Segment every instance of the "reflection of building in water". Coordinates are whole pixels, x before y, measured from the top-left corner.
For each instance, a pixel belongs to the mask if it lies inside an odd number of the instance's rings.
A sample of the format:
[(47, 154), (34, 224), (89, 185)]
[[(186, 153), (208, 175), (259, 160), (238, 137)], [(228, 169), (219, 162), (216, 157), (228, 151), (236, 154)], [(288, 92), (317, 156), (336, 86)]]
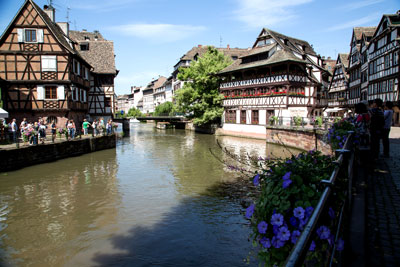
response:
[[(90, 236), (105, 234), (101, 230), (116, 223), (117, 207), (120, 202), (116, 179), (117, 167), (115, 150), (106, 150), (98, 153), (85, 155), (77, 158), (73, 158), (48, 164), (43, 169), (43, 165), (26, 168), (16, 172), (7, 180), (2, 180), (0, 207), (7, 206), (8, 214), (2, 217), (6, 227), (0, 229), (0, 235), (9, 236), (5, 239), (0, 240), (0, 251), (15, 251), (16, 257), (25, 261), (23, 265), (29, 262), (39, 263), (43, 266), (56, 266), (65, 261), (69, 256), (68, 242), (79, 242), (79, 248), (85, 247), (85, 240), (94, 238)], [(5, 260), (12, 264), (12, 258)], [(15, 179), (15, 175), (21, 179)], [(70, 246), (76, 248), (76, 244)]]

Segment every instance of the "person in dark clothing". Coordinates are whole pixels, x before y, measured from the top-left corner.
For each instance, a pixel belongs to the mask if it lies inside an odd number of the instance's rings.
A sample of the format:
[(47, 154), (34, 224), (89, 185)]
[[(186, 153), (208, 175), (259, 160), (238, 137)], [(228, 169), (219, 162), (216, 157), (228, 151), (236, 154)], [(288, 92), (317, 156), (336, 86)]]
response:
[(383, 109), (382, 111), (383, 102), (381, 99), (377, 98), (378, 99), (375, 99), (370, 110), (371, 117), (370, 128), (371, 148), (372, 158), (377, 159), (379, 155), (380, 147), (380, 140), (382, 137), (384, 126), (384, 122), (385, 124)]
[(392, 123), (393, 112), (392, 107), (393, 109), (393, 103), (390, 101), (386, 101), (384, 109), (384, 118), (385, 122), (382, 137), (383, 149), (384, 157), (389, 157), (389, 135)]

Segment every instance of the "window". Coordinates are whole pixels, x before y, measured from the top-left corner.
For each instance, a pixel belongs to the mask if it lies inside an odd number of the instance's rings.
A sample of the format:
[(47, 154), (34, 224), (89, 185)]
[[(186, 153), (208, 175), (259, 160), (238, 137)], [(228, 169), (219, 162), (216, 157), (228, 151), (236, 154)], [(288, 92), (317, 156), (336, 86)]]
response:
[(393, 54), (393, 64), (394, 66), (398, 64), (398, 55), (399, 57), (398, 51), (395, 51)]
[(236, 111), (234, 110), (226, 110), (225, 115), (225, 123), (236, 123)]
[(80, 44), (80, 49), (81, 51), (85, 51), (89, 50), (89, 44), (85, 43), (86, 44)]
[(41, 61), (42, 71), (57, 71), (57, 60), (56, 56), (41, 56)]
[(240, 113), (240, 123), (242, 124), (246, 124), (246, 110), (242, 110)]
[(252, 119), (252, 124), (259, 124), (259, 111), (257, 110), (252, 110), (252, 116), (251, 121)]
[(48, 116), (46, 120), (47, 122), (47, 124), (53, 123), (53, 122), (57, 124), (57, 120), (58, 121), (56, 116)]
[(109, 97), (105, 97), (105, 107), (111, 107), (111, 98)]
[(28, 42), (37, 42), (37, 38), (36, 31), (35, 29), (25, 29), (25, 41)]
[(72, 98), (75, 102), (77, 96), (76, 91), (76, 90), (74, 87), (72, 90)]
[(45, 86), (45, 98), (48, 99), (57, 99), (57, 87), (55, 86)]

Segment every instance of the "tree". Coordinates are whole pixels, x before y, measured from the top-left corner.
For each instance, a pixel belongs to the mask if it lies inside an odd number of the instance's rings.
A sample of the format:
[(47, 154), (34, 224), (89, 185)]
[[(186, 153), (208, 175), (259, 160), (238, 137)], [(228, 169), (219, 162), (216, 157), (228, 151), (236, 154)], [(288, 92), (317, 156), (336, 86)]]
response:
[(154, 115), (168, 115), (173, 112), (174, 106), (172, 102), (167, 101), (167, 102), (164, 103), (157, 106), (155, 109)]
[(129, 117), (133, 117), (135, 118), (143, 116), (143, 115), (140, 111), (140, 110), (133, 107), (134, 108), (129, 109), (127, 115)]
[(193, 119), (194, 124), (201, 125), (218, 121), (221, 117), (223, 113), (223, 108), (221, 104), (223, 97), (219, 92), (219, 86), (220, 78), (214, 75), (226, 67), (232, 62), (230, 58), (226, 57), (216, 49), (212, 47), (209, 47), (206, 53), (196, 61), (192, 61), (190, 67), (186, 68), (182, 68), (179, 70), (178, 79), (186, 82), (183, 87), (176, 92), (176, 98), (175, 98), (178, 111), (183, 112), (190, 115)]

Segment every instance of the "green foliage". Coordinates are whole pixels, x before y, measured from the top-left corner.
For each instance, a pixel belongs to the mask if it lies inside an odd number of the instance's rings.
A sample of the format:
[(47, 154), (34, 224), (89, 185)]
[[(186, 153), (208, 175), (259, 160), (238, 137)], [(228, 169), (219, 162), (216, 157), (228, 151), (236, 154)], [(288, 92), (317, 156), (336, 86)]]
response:
[(301, 126), (303, 122), (302, 117), (298, 116), (294, 116), (296, 117), (293, 117), (293, 119), (295, 126)]
[(270, 117), (269, 120), (270, 125), (274, 125), (277, 124), (278, 121), (278, 117), (274, 115)]
[(348, 133), (350, 131), (355, 131), (355, 126), (350, 122), (344, 119), (343, 118), (342, 120), (335, 122), (329, 130), (327, 135), (327, 139), (329, 143), (331, 146), (332, 150), (337, 150), (335, 149), (343, 148), (347, 139)]
[(319, 116), (315, 118), (315, 125), (318, 125), (316, 126), (321, 127), (323, 123), (323, 118)]
[(154, 115), (156, 116), (161, 115), (170, 115), (172, 114), (174, 110), (174, 106), (172, 102), (167, 101), (167, 102), (164, 103), (157, 106), (155, 109)]
[[(246, 217), (250, 219), (253, 232), (251, 236), (253, 240), (254, 245), (258, 247), (258, 258), (267, 266), (283, 266), (298, 237), (295, 233), (300, 235), (309, 219), (323, 191), (323, 187), (320, 184), (321, 180), (329, 178), (335, 166), (333, 157), (322, 155), (319, 151), (310, 151), (285, 159), (266, 160), (262, 162), (262, 169), (254, 178), (254, 184), (261, 186), (261, 193), (256, 203), (249, 207), (246, 212)], [(324, 260), (327, 252), (332, 243), (332, 235), (327, 238), (319, 234), (313, 237), (313, 241), (316, 246), (315, 250), (308, 253), (307, 259)], [(335, 197), (335, 203), (329, 209), (330, 214), (322, 213), (322, 220), (317, 227), (327, 227), (332, 234), (336, 222), (339, 207), (345, 196), (341, 193)], [(281, 232), (284, 228), (287, 233), (287, 239), (282, 238)], [(266, 231), (260, 231), (260, 224), (267, 224)], [(276, 223), (274, 216), (281, 216), (281, 224)], [(296, 214), (301, 209), (303, 214)], [(322, 265), (320, 261), (317, 266)]]
[(135, 108), (134, 106), (133, 108), (129, 109), (127, 115), (127, 117), (132, 117), (136, 118), (138, 117), (142, 117), (143, 115), (140, 111), (140, 110)]
[(175, 97), (178, 112), (182, 112), (186, 114), (190, 114), (190, 117), (194, 118), (193, 122), (197, 125), (201, 125), (217, 121), (220, 119), (223, 113), (223, 107), (221, 106), (221, 102), (224, 97), (219, 92), (219, 86), (220, 78), (215, 75), (231, 63), (231, 59), (225, 56), (216, 49), (212, 47), (208, 47), (208, 51), (196, 61), (192, 61), (190, 67), (186, 68), (182, 68), (179, 70), (178, 79), (186, 81), (183, 87), (176, 92), (176, 99)]

